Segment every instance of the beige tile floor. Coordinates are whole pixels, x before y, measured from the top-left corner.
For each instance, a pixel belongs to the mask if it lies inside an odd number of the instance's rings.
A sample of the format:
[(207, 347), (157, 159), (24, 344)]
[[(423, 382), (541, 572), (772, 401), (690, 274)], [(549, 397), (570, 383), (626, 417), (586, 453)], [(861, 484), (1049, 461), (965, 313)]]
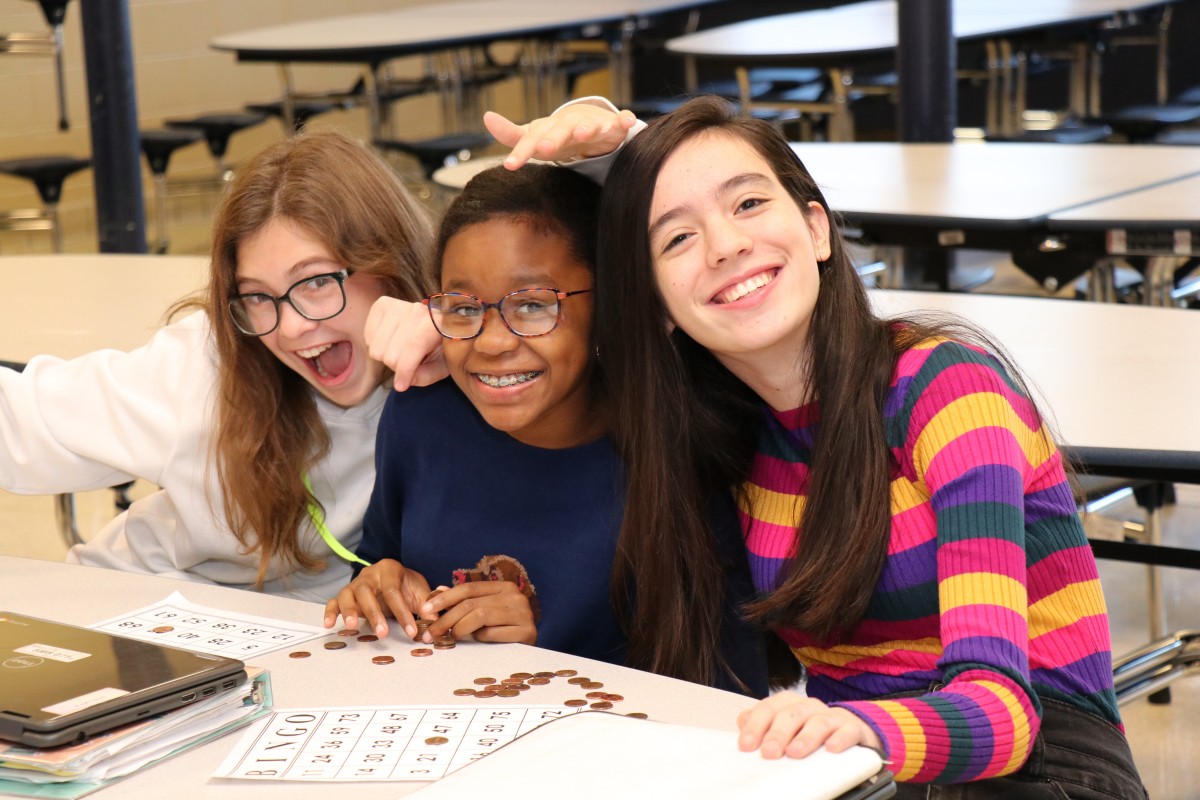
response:
[[(1173, 702), (1159, 707), (1140, 699), (1122, 709), (1133, 753), (1154, 800), (1193, 800), (1200, 797), (1200, 723), (1191, 716), (1200, 713), (1200, 675), (1181, 679), (1172, 686)], [(0, 553), (58, 560), (66, 552), (54, 522), (52, 497), (20, 497), (0, 492)], [(1110, 562), (1101, 564), (1101, 577), (1109, 607), (1114, 650), (1119, 656), (1147, 641), (1146, 567)], [(216, 203), (186, 197), (172, 203), (172, 253), (206, 253), (208, 217)], [(1200, 577), (1185, 570), (1164, 570), (1164, 583), (1170, 629), (1200, 628)], [(1165, 543), (1200, 548), (1200, 487), (1181, 487), (1177, 504), (1165, 513)], [(1011, 294), (1045, 295), (1040, 286), (1003, 259), (988, 253), (967, 253), (963, 258), (970, 263), (995, 265), (997, 274), (981, 291)], [(105, 490), (77, 495), (77, 520), (85, 537), (101, 527), (113, 514), (111, 493)], [(1136, 521), (1141, 515), (1131, 499), (1106, 509), (1104, 513)], [(444, 207), (447, 197), (436, 189), (422, 193), (434, 213)], [(134, 488), (135, 497), (155, 489), (140, 482)], [(1057, 294), (1068, 295), (1073, 291), (1068, 286)], [(4, 591), (0, 586), (0, 607)]]

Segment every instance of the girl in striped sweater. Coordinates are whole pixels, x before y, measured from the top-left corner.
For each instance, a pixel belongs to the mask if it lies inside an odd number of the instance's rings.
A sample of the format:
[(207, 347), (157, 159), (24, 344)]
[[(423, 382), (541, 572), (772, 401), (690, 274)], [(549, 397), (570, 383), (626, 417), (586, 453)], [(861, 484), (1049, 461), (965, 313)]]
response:
[(717, 582), (705, 518), (705, 496), (736, 487), (758, 596), (747, 613), (775, 631), (805, 669), (807, 697), (784, 691), (756, 705), (740, 718), (739, 746), (769, 758), (805, 756), (822, 746), (837, 752), (857, 743), (881, 749), (901, 783), (901, 797), (1131, 798), (1145, 796), (1120, 725), (1114, 693), (1107, 618), (1095, 564), (1077, 516), (1061, 456), (1023, 384), (982, 336), (944, 320), (875, 318), (823, 196), (785, 141), (768, 125), (735, 117), (723, 102), (701, 98), (654, 122), (625, 146), (611, 169), (602, 204), (595, 335), (631, 487), (616, 565), (648, 597), (673, 584), (700, 602)]

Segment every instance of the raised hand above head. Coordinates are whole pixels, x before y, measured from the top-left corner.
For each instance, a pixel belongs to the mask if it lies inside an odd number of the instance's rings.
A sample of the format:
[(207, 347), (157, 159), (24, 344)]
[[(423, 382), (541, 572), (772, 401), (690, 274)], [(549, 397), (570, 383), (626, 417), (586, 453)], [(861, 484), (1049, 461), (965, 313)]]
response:
[(513, 149), (504, 162), (505, 167), (511, 170), (517, 169), (532, 159), (563, 162), (606, 155), (614, 151), (625, 141), (627, 133), (638, 121), (632, 111), (619, 111), (604, 98), (585, 98), (562, 106), (549, 116), (536, 119), (521, 126), (495, 112), (489, 111), (484, 114), (484, 124), (497, 141)]

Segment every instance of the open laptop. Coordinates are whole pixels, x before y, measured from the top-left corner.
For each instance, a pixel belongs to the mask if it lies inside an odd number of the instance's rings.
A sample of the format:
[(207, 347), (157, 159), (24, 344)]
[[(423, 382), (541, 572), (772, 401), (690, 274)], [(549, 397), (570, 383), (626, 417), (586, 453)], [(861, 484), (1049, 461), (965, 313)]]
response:
[(237, 687), (247, 680), (244, 664), (238, 660), (194, 652), (31, 617), (0, 611), (0, 739), (40, 748), (78, 742), (111, 728), (170, 710)]

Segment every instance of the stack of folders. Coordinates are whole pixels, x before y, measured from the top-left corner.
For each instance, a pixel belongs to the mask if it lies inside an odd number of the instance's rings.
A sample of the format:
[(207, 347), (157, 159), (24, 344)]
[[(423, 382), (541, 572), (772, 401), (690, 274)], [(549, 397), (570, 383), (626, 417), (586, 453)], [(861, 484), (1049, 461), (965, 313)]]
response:
[(269, 711), (272, 705), (269, 672), (247, 666), (248, 681), (232, 691), (221, 692), (176, 709), (91, 736), (82, 742), (47, 748), (35, 748), (0, 741), (0, 793), (39, 798), (78, 798), (162, 760), (248, 724)]

